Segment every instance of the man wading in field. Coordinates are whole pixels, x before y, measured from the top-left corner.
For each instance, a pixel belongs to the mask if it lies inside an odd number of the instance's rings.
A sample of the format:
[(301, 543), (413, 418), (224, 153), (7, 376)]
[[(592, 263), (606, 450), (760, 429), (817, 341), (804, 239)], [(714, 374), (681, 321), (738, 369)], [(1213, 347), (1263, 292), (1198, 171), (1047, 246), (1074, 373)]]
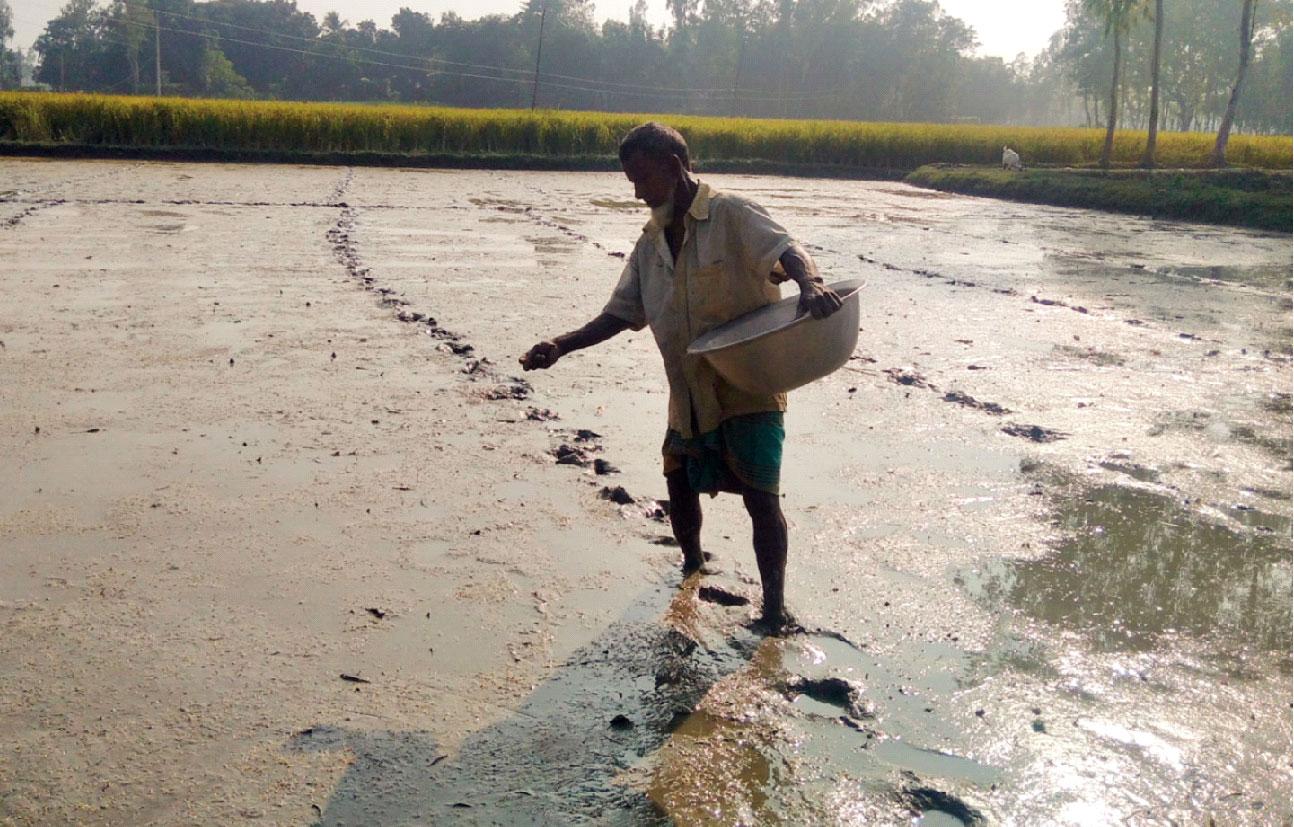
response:
[(824, 285), (811, 258), (762, 208), (742, 198), (714, 190), (692, 176), (687, 145), (677, 130), (652, 122), (632, 129), (618, 147), (623, 171), (652, 212), (605, 310), (580, 329), (537, 344), (519, 360), (526, 370), (550, 368), (565, 354), (601, 343), (626, 330), (650, 326), (663, 358), (670, 391), (667, 433), (663, 448), (672, 530), (682, 550), (684, 575), (702, 570), (705, 560), (700, 541), (702, 515), (699, 494), (740, 493), (753, 524), (753, 546), (763, 583), (763, 621), (775, 632), (792, 624), (784, 603), (784, 581), (788, 547), (787, 526), (778, 501), (786, 394), (760, 396), (741, 391), (718, 376), (704, 359), (686, 354), (688, 345), (702, 334), (730, 320), (779, 299), (778, 283), (792, 279), (801, 290), (800, 310), (820, 319), (840, 309), (841, 299)]

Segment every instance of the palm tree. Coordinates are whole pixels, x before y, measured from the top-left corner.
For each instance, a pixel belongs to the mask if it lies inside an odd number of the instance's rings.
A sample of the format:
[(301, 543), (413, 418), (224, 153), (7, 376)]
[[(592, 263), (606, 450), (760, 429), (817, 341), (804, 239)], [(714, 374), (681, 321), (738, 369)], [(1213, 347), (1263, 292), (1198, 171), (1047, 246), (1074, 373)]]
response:
[(1153, 43), (1151, 73), (1151, 93), (1147, 142), (1141, 162), (1141, 167), (1152, 168), (1156, 166), (1156, 150), (1159, 115), (1160, 58), (1164, 21), (1164, 0), (1155, 0), (1155, 30)]
[(1142, 5), (1145, 0), (1082, 0), (1082, 7), (1089, 14), (1104, 21), (1106, 37), (1113, 36), (1113, 54), (1114, 58), (1106, 136), (1100, 158), (1100, 167), (1108, 169), (1110, 165), (1118, 112), (1118, 94), (1122, 56), (1121, 51), (1122, 37), (1130, 28), (1135, 13)]
[(1255, 10), (1256, 0), (1244, 0), (1240, 30), (1240, 60), (1237, 78), (1229, 99), (1216, 141), (1212, 157), (1212, 165), (1216, 167), (1226, 167), (1226, 149), (1239, 100), (1242, 86), (1249, 65), (1255, 26)]

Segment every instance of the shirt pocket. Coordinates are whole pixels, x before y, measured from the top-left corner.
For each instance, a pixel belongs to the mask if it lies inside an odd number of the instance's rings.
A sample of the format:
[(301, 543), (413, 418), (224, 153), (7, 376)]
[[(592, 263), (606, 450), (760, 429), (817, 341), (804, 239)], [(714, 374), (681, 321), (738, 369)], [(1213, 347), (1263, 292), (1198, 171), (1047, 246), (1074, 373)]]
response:
[(695, 277), (699, 280), (706, 281), (721, 277), (724, 272), (726, 261), (724, 257), (721, 256), (710, 260), (701, 259), (694, 273)]
[(731, 303), (733, 286), (730, 282), (729, 266), (726, 258), (720, 257), (707, 261), (703, 259), (692, 273), (690, 278), (691, 310), (695, 330), (698, 334), (728, 320), (731, 315), (727, 310)]

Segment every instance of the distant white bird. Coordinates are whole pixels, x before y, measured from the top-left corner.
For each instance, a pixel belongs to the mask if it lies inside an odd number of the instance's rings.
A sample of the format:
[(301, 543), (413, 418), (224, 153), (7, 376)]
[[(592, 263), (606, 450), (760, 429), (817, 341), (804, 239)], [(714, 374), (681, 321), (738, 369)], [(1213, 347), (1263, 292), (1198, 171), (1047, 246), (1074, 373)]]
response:
[(1009, 146), (1003, 146), (1002, 167), (1009, 170), (1018, 171), (1022, 169), (1022, 164), (1019, 154), (1008, 147)]

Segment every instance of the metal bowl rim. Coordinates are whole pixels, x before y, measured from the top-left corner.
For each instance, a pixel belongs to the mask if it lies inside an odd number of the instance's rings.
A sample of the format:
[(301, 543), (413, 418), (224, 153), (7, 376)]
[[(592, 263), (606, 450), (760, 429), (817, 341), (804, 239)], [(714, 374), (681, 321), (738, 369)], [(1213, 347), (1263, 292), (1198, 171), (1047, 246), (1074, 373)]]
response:
[[(773, 330), (758, 332), (738, 341), (730, 342), (718, 347), (698, 347), (695, 341), (688, 347), (687, 354), (692, 355), (701, 355), (705, 356), (722, 352), (763, 338), (782, 333), (813, 319), (812, 315), (806, 313), (795, 317), (793, 321), (786, 325)], [(827, 285), (832, 291), (839, 287), (847, 287), (848, 292), (840, 296), (843, 308), (844, 303), (855, 297), (868, 283), (863, 279), (847, 279)], [(781, 302), (799, 301), (799, 297), (792, 296), (781, 300)], [(697, 341), (712, 334), (713, 330), (699, 337)], [(764, 309), (759, 307), (755, 312)]]

